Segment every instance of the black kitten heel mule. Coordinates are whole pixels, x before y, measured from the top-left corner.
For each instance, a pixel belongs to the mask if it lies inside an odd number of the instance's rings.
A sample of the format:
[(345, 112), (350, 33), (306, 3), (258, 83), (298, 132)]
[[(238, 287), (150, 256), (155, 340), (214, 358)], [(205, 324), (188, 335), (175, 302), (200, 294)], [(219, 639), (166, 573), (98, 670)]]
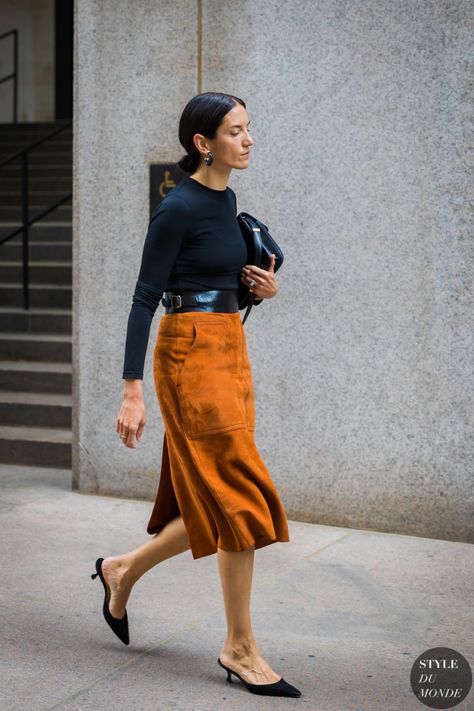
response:
[(106, 621), (113, 631), (125, 645), (129, 645), (129, 639), (128, 617), (126, 609), (123, 619), (116, 618), (111, 615), (108, 604), (108, 597), (109, 591), (102, 572), (102, 566), (103, 558), (98, 558), (95, 563), (96, 571), (98, 571), (90, 576), (94, 579), (99, 576), (104, 588), (105, 593), (103, 607), (103, 614)]
[(231, 683), (232, 681), (231, 675), (233, 674), (240, 679), (240, 680), (251, 693), (263, 695), (293, 697), (299, 697), (303, 694), (298, 689), (287, 682), (282, 678), (276, 682), (265, 684), (254, 684), (247, 682), (236, 672), (230, 669), (223, 664), (219, 658), (217, 660), (220, 666), (227, 671), (227, 682)]

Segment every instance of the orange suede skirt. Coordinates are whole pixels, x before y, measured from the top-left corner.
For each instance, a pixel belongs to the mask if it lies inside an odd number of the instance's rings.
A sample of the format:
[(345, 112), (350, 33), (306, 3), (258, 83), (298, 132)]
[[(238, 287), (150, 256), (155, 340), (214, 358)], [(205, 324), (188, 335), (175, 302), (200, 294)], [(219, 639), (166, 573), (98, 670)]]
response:
[(238, 312), (197, 312), (165, 313), (160, 320), (153, 356), (154, 382), (165, 429), (163, 443), (160, 479), (153, 509), (147, 528), (147, 533), (156, 534), (175, 517), (182, 516), (190, 542), (192, 555), (195, 559), (215, 553), (218, 547), (230, 551), (239, 551), (253, 547), (257, 549), (277, 541), (289, 542), (287, 517), (275, 486), (254, 442), (255, 417), (252, 373), (247, 353), (245, 331)]

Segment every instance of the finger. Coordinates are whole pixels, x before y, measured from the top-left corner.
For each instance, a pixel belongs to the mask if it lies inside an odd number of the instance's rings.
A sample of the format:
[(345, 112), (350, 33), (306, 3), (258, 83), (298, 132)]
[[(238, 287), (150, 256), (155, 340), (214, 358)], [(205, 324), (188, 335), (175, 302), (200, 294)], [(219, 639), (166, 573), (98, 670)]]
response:
[(249, 291), (251, 291), (258, 298), (262, 298), (265, 294), (265, 287), (259, 286), (260, 285), (257, 285), (253, 286), (249, 286)]
[[(249, 283), (254, 280), (255, 284), (262, 283), (263, 279), (263, 278), (252, 272), (252, 273), (244, 275), (244, 281), (245, 279), (247, 283)], [(267, 271), (263, 273), (267, 274)]]
[(129, 423), (122, 422), (122, 426), (120, 429), (120, 439), (122, 440), (122, 444), (126, 445), (129, 437), (130, 436)]
[(134, 448), (135, 446), (134, 440), (138, 428), (134, 425), (130, 425), (132, 426), (129, 426), (129, 434), (127, 438), (127, 442), (129, 447)]
[(244, 272), (244, 273), (248, 274), (265, 278), (265, 277), (268, 273), (269, 270), (253, 265), (252, 268)]
[(145, 424), (145, 422), (141, 422), (139, 426), (136, 435), (136, 437), (138, 441), (141, 441), (141, 439)]
[(246, 285), (249, 289), (255, 293), (261, 288), (260, 284), (254, 280), (246, 280)]
[(273, 253), (270, 258), (270, 262), (269, 266), (268, 271), (273, 272), (274, 272), (274, 268), (276, 260), (276, 257)]
[(261, 268), (255, 265), (250, 266), (252, 267), (244, 267), (243, 269), (243, 273), (247, 275), (253, 275), (262, 276), (266, 274), (267, 270)]

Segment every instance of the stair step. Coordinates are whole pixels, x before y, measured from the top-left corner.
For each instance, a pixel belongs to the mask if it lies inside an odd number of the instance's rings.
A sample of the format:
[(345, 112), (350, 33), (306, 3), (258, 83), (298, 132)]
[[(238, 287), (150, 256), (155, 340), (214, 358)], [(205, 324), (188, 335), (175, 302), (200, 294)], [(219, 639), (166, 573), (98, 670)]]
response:
[[(30, 151), (30, 155), (37, 153), (45, 154), (64, 153), (68, 152), (71, 156), (73, 149), (73, 140), (72, 136), (63, 138), (60, 134), (39, 145)], [(43, 136), (37, 135), (30, 138), (26, 136), (5, 136), (0, 130), (0, 145), (2, 153), (6, 153), (5, 158), (15, 154), (22, 150)]]
[[(65, 241), (44, 241), (40, 243), (29, 239), (28, 244), (30, 264), (46, 264), (47, 262), (72, 264), (72, 243)], [(22, 242), (18, 240), (12, 239), (4, 244), (0, 250), (0, 255), (3, 259), (5, 264), (22, 263)]]
[[(72, 266), (71, 262), (37, 262), (29, 261), (29, 279), (30, 285), (38, 285), (42, 283), (47, 283), (59, 285), (67, 285), (72, 284)], [(23, 266), (21, 262), (12, 262), (0, 261), (0, 281), (5, 283), (18, 282), (22, 279)]]
[[(38, 189), (45, 190), (61, 190), (65, 193), (72, 192), (72, 174), (67, 177), (38, 177), (30, 176), (29, 181), (29, 186), (30, 190), (34, 190)], [(2, 172), (0, 175), (0, 192), (7, 190), (14, 190), (19, 188), (19, 176), (12, 176), (6, 177)]]
[[(2, 131), (14, 133), (21, 133), (29, 131), (37, 131), (41, 130), (45, 135), (49, 131), (53, 131), (56, 127), (59, 128), (66, 123), (66, 121), (58, 120), (50, 120), (46, 121), (19, 121), (15, 123), (10, 121), (0, 122), (0, 130)], [(56, 135), (63, 135), (73, 130), (71, 125), (64, 128), (62, 132)]]
[[(43, 228), (48, 227), (62, 226), (72, 228), (72, 219), (66, 219), (66, 216), (59, 214), (55, 211), (48, 214), (47, 219), (41, 218), (41, 225)], [(0, 220), (0, 233), (5, 234), (14, 228), (22, 226), (22, 222), (19, 218), (14, 220)], [(35, 223), (31, 229), (34, 229), (38, 223)], [(30, 219), (36, 216), (34, 215), (29, 215)], [(17, 234), (20, 235), (21, 231)]]
[[(44, 261), (40, 266), (47, 266), (56, 267), (60, 266), (62, 267), (71, 266), (71, 261), (49, 261), (51, 262)], [(19, 261), (10, 261), (4, 259), (0, 261), (0, 268), (4, 266), (21, 266), (23, 262)], [(51, 244), (57, 245), (57, 243), (53, 243)]]
[[(72, 175), (72, 165), (51, 164), (47, 165), (29, 165), (29, 177), (38, 179), (42, 177), (47, 178), (60, 178), (71, 179)], [(21, 176), (21, 165), (18, 161), (14, 161), (3, 166), (2, 167), (2, 174), (3, 179)]]
[[(71, 222), (61, 225), (41, 220), (41, 222), (35, 224), (29, 229), (28, 238), (29, 243), (46, 241), (49, 242), (66, 241), (72, 244), (72, 226)], [(6, 227), (0, 223), (0, 239), (13, 229), (13, 227), (17, 227), (21, 225), (18, 221)], [(22, 234), (20, 233), (4, 244), (22, 244)]]
[(47, 334), (41, 333), (35, 334), (27, 334), (11, 332), (2, 332), (0, 335), (0, 359), (17, 360), (17, 359), (30, 361), (39, 360), (53, 362), (71, 362), (72, 358), (72, 335), (64, 334)]
[[(72, 138), (68, 139), (60, 139), (53, 138), (46, 142), (37, 146), (29, 151), (28, 160), (30, 162), (37, 159), (46, 160), (57, 157), (61, 160), (67, 159), (72, 160), (73, 144)], [(40, 137), (34, 136), (29, 139), (26, 137), (5, 138), (0, 135), (0, 143), (1, 161), (6, 160), (16, 156), (12, 161), (21, 163), (22, 159), (22, 155), (17, 155), (32, 143), (37, 141)]]
[[(62, 137), (62, 133), (51, 138), (46, 142), (33, 149), (34, 152), (61, 152), (68, 151), (71, 155), (73, 143), (72, 136), (68, 137)], [(13, 154), (25, 148), (28, 144), (25, 140), (25, 136), (19, 135), (11, 135), (7, 136), (2, 133), (0, 128), (0, 146), (4, 149), (8, 148), (12, 155)], [(29, 143), (31, 143), (40, 136), (34, 136)]]
[(45, 333), (70, 334), (72, 330), (72, 309), (50, 308), (38, 308), (30, 307), (27, 311), (22, 308), (8, 307), (0, 307), (0, 331), (5, 331), (27, 333)]
[(7, 463), (66, 468), (70, 468), (72, 460), (72, 430), (68, 428), (57, 428), (18, 426), (0, 426), (0, 462)]
[[(55, 209), (48, 213), (47, 218), (50, 221), (67, 221), (72, 222), (72, 206), (66, 203), (55, 208)], [(0, 206), (0, 223), (11, 222), (16, 222), (20, 224), (22, 217), (22, 212), (20, 207), (10, 207)], [(35, 206), (28, 212), (29, 220), (33, 219), (40, 215), (48, 206), (41, 207)]]
[(68, 334), (62, 334), (40, 333), (34, 334), (10, 332), (0, 332), (0, 340), (5, 339), (10, 339), (18, 341), (33, 341), (37, 342), (42, 341), (55, 342), (59, 343), (66, 342), (72, 342), (72, 335)]
[[(71, 164), (73, 148), (71, 143), (65, 142), (59, 143), (59, 142), (40, 150), (43, 146), (38, 146), (37, 148), (30, 150), (28, 160), (30, 165), (41, 164), (51, 162)], [(10, 160), (12, 165), (23, 163), (21, 155), (16, 155), (21, 151), (29, 144), (23, 141), (5, 142), (0, 139), (0, 161)]]
[[(28, 158), (28, 163), (29, 167), (34, 167), (43, 166), (47, 167), (51, 165), (72, 167), (72, 150), (65, 151), (63, 146), (61, 150), (44, 150), (40, 152), (39, 147), (30, 151)], [(8, 152), (5, 147), (0, 144), (1, 157), (0, 161), (6, 160), (14, 155), (25, 147), (25, 144), (15, 147), (8, 145)], [(18, 156), (2, 167), (2, 171), (8, 166), (21, 166), (22, 162), (21, 156)]]
[(45, 427), (72, 428), (72, 394), (60, 393), (36, 393), (16, 391), (0, 391), (0, 420), (3, 425), (18, 426), (36, 426), (39, 421)]
[[(53, 307), (71, 309), (72, 305), (72, 288), (69, 286), (65, 286), (50, 284), (29, 285), (29, 303), (31, 307), (38, 308), (46, 307), (47, 308)], [(0, 305), (3, 306), (22, 308), (22, 284), (18, 283), (12, 284), (0, 284)]]
[(15, 361), (9, 360), (0, 360), (0, 388), (5, 391), (27, 393), (36, 393), (40, 394), (49, 393), (70, 395), (72, 390), (72, 363), (19, 360)]
[(7, 371), (28, 372), (37, 372), (43, 375), (46, 374), (50, 375), (54, 373), (72, 373), (72, 363), (39, 361), (15, 360), (0, 360), (0, 371), (9, 370)]
[(20, 437), (25, 441), (40, 442), (72, 443), (72, 430), (68, 428), (54, 428), (42, 427), (20, 426), (0, 426), (0, 438), (5, 439), (5, 438)]
[(58, 407), (72, 407), (72, 395), (69, 393), (46, 393), (24, 392), (5, 390), (0, 390), (0, 404), (10, 403), (12, 404), (35, 405), (42, 405)]
[[(44, 190), (36, 189), (34, 190), (29, 190), (29, 203), (37, 205), (46, 204), (50, 204), (59, 199), (67, 193), (72, 191), (68, 190)], [(17, 185), (17, 189), (2, 190), (0, 194), (0, 205), (5, 206), (21, 206), (22, 194), (21, 190)]]
[[(35, 140), (44, 137), (55, 130), (61, 128), (61, 123), (53, 121), (40, 125), (36, 125), (26, 122), (19, 123), (5, 122), (0, 122), (0, 139), (4, 141), (15, 140), (24, 140), (25, 136), (31, 134)], [(63, 125), (63, 129), (50, 138), (48, 142), (58, 140), (72, 140), (72, 126), (64, 127)]]
[[(30, 217), (40, 213), (49, 207), (55, 200), (51, 200), (50, 204), (45, 202), (32, 204), (31, 199), (28, 206), (28, 213)], [(10, 202), (8, 205), (0, 205), (0, 214), (2, 222), (10, 218), (3, 218), (3, 215), (9, 211), (11, 212), (21, 210), (21, 204), (15, 205)], [(55, 210), (71, 210), (72, 206), (68, 203), (65, 203), (56, 207)], [(68, 191), (64, 191), (61, 196), (65, 197)], [(11, 218), (14, 220), (21, 220), (21, 217), (17, 218)]]

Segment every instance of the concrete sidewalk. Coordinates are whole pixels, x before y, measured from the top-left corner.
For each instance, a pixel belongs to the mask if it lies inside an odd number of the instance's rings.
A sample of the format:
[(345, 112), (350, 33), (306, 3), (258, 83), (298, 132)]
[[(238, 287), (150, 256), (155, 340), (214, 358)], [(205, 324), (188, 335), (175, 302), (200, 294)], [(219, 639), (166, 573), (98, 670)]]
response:
[[(138, 581), (128, 602), (130, 646), (123, 645), (112, 633), (102, 616), (103, 588), (99, 579), (91, 580), (95, 559), (128, 551), (149, 538), (145, 530), (152, 503), (71, 492), (71, 471), (2, 465), (0, 472), (0, 508), (2, 576), (0, 642), (2, 657), (0, 711), (241, 711), (305, 708), (311, 711), (418, 711), (425, 707), (410, 690), (410, 671), (416, 658), (431, 647), (448, 646), (459, 652), (474, 666), (474, 614), (473, 610), (474, 546), (467, 544), (351, 529), (290, 522), (290, 543), (278, 543), (256, 551), (251, 616), (258, 646), (275, 671), (303, 691), (299, 700), (251, 695), (235, 677), (231, 685), (216, 660), (225, 634), (225, 619), (216, 555), (194, 560), (189, 551), (158, 565)], [(474, 708), (473, 688), (465, 700), (454, 708), (464, 711)]]

